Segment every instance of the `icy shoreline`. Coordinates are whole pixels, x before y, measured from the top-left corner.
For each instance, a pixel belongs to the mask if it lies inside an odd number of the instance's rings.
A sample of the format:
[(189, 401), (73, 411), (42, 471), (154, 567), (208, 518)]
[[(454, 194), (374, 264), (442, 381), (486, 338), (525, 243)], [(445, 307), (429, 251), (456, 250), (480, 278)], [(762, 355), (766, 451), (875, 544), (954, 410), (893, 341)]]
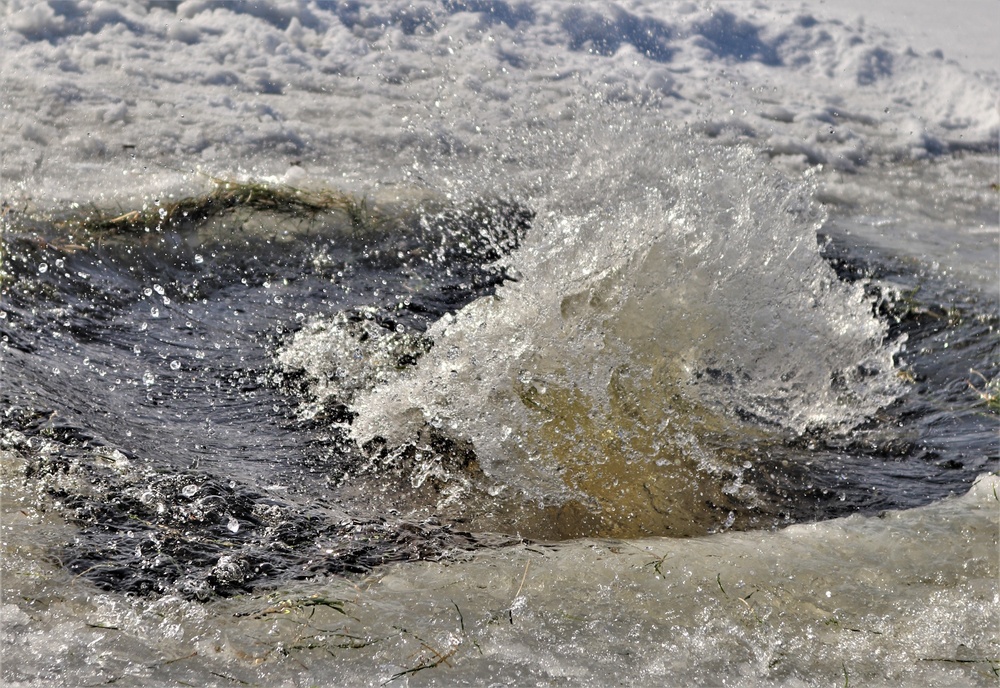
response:
[(644, 116), (688, 124), (695, 134), (722, 141), (748, 141), (767, 155), (850, 170), (879, 158), (910, 159), (957, 151), (996, 152), (999, 116), (996, 106), (997, 72), (969, 73), (935, 49), (922, 54), (856, 18), (846, 22), (806, 9), (723, 2), (706, 11), (691, 3), (636, 3), (609, 11), (553, 2), (520, 5), (472, 2), (382, 3), (377, 8), (319, 3), (261, 3), (238, 13), (225, 3), (190, 0), (175, 6), (143, 1), (117, 5), (84, 1), (47, 3), (6, 2), (0, 54), (0, 86), (7, 103), (0, 143), (4, 200), (48, 204), (170, 192), (175, 187), (199, 183), (196, 171), (223, 176), (277, 176), (287, 183), (311, 176), (367, 183), (392, 175), (428, 174), (429, 170), (397, 169), (432, 158), (440, 162), (487, 149), (525, 128), (573, 125), (582, 100), (634, 103), (647, 109)]
[(357, 580), (333, 579), (204, 606), (167, 596), (152, 603), (96, 592), (49, 568), (37, 547), (60, 529), (43, 514), (9, 495), (4, 505), (5, 540), (21, 552), (15, 563), (5, 556), (4, 587), (18, 590), (21, 603), (7, 602), (0, 610), (5, 639), (4, 669), (10, 688), (116, 681), (126, 685), (164, 686), (193, 681), (201, 685), (307, 685), (332, 681), (353, 685), (377, 685), (409, 674), (418, 685), (480, 685), (491, 680), (541, 680), (598, 686), (614, 681), (746, 686), (814, 686), (835, 684), (961, 686), (994, 685), (1000, 647), (996, 644), (998, 477), (985, 474), (966, 495), (912, 510), (790, 527), (775, 533), (734, 533), (690, 540), (580, 541), (552, 547), (526, 546), (482, 551), (445, 563), (406, 563)]

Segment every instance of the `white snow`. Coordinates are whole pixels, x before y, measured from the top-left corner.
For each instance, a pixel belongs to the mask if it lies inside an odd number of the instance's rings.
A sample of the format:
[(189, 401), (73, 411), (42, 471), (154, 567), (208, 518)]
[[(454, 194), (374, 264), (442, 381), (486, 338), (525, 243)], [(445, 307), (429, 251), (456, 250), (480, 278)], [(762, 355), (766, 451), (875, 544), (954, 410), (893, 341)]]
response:
[(870, 25), (891, 31), (902, 40), (907, 40), (917, 50), (941, 50), (945, 57), (955, 60), (965, 68), (977, 71), (997, 71), (1000, 67), (1000, 3), (995, 0), (952, 0), (948, 2), (937, 0), (880, 0), (876, 3), (869, 0), (820, 0), (809, 4), (818, 5), (821, 11), (840, 17), (860, 16)]
[[(698, 133), (723, 140), (748, 139), (768, 154), (849, 169), (878, 158), (917, 158), (953, 150), (997, 150), (997, 71), (971, 72), (936, 47), (890, 35), (856, 15), (855, 1), (804, 6), (726, 1), (712, 4), (634, 1), (615, 6), (561, 2), (517, 3), (479, 1), (351, 3), (292, 0), (240, 4), (202, 0), (180, 2), (64, 0), (9, 0), (0, 5), (0, 96), (4, 102), (0, 135), (0, 196), (48, 205), (69, 200), (113, 200), (132, 192), (163, 193), (204, 180), (193, 171), (226, 176), (282, 175), (299, 165), (317, 179), (340, 178), (347, 185), (391, 177), (399, 164), (422, 156), (445, 159), (482, 149), (532, 126), (572, 122), (583, 100), (647, 103), (659, 118), (690, 124)], [(927, 2), (891, 18), (884, 7), (875, 15), (899, 21), (936, 16)], [(979, 3), (970, 17), (987, 15), (994, 2)], [(975, 52), (975, 68), (982, 68), (983, 51)]]

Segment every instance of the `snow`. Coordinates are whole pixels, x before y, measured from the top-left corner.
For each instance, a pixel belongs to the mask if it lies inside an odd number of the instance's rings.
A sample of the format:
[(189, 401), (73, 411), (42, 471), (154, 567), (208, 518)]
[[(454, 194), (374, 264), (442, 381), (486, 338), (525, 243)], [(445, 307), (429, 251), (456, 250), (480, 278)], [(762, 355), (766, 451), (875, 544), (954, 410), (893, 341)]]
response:
[(819, 0), (818, 5), (826, 12), (835, 13), (842, 17), (861, 16), (868, 24), (881, 27), (908, 41), (915, 48), (925, 50), (941, 50), (944, 56), (956, 60), (966, 68), (976, 71), (995, 71), (1000, 69), (1000, 43), (996, 40), (1000, 31), (1000, 3), (995, 0), (953, 0), (949, 3), (935, 0), (881, 0), (877, 3), (866, 0)]
[[(194, 172), (224, 176), (280, 176), (298, 165), (317, 178), (364, 182), (389, 176), (399, 161), (430, 155), (449, 158), (480, 150), (539, 121), (570, 123), (581, 114), (582, 93), (595, 101), (645, 104), (662, 119), (691, 124), (699, 134), (721, 140), (750, 140), (768, 155), (851, 170), (879, 158), (912, 159), (958, 150), (996, 151), (998, 130), (997, 70), (982, 69), (995, 45), (968, 53), (978, 74), (931, 47), (953, 37), (954, 23), (936, 22), (935, 3), (918, 3), (897, 14), (882, 4), (873, 17), (903, 24), (915, 39), (883, 33), (876, 20), (863, 21), (856, 0), (806, 6), (728, 1), (707, 7), (693, 3), (632, 1), (609, 9), (602, 3), (417, 2), (347, 3), (295, 0), (237, 4), (204, 0), (179, 2), (64, 0), (10, 0), (0, 5), (4, 28), (0, 42), (0, 90), (5, 104), (0, 142), (0, 196), (47, 205), (73, 200), (116, 200), (131, 193), (159, 193), (204, 179)], [(963, 16), (972, 36), (979, 35), (996, 2), (966, 2)], [(937, 41), (917, 43), (933, 18)]]

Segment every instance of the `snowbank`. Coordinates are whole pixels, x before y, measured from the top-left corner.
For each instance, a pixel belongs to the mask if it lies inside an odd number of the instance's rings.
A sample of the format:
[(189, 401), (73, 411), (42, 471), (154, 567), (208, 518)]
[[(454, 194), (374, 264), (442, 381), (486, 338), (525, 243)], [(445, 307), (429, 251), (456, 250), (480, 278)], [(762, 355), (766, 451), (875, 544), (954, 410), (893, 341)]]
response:
[(687, 123), (700, 135), (723, 140), (752, 140), (767, 154), (852, 169), (879, 157), (910, 159), (963, 150), (994, 151), (999, 128), (996, 72), (972, 74), (937, 51), (921, 53), (857, 19), (846, 22), (800, 8), (724, 1), (707, 8), (688, 2), (632, 2), (617, 6), (556, 2), (524, 3), (484, 0), (364, 3), (278, 1), (238, 4), (210, 0), (109, 2), (102, 0), (12, 0), (0, 7), (5, 30), (0, 41), (0, 88), (5, 104), (0, 141), (0, 170), (5, 198), (30, 196), (42, 203), (117, 196), (135, 190), (165, 190), (195, 168), (216, 174), (283, 174), (297, 165), (326, 178), (360, 179), (420, 155), (457, 156), (515, 136), (524, 128), (574, 121), (582, 100), (641, 103), (662, 118)]

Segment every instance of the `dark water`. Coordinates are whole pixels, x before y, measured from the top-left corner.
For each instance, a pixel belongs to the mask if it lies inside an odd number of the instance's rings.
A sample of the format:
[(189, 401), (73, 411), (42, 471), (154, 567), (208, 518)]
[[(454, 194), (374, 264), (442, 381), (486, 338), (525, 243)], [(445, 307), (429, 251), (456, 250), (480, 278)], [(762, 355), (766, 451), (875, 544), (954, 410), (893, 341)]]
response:
[[(531, 228), (533, 213), (521, 205), (490, 201), (463, 208), (427, 201), (374, 208), (368, 222), (332, 212), (307, 217), (282, 208), (265, 212), (237, 206), (205, 219), (144, 230), (87, 232), (66, 222), (14, 219), (5, 232), (1, 401), (6, 445), (24, 458), (23, 478), (43, 508), (54, 510), (79, 528), (77, 537), (51, 553), (63, 566), (105, 588), (138, 592), (177, 591), (192, 598), (235, 593), (295, 578), (366, 571), (384, 562), (445, 556), (452, 551), (508, 543), (522, 534), (560, 532), (517, 525), (520, 506), (493, 500), (478, 483), (480, 473), (472, 447), (429, 428), (422, 445), (472, 484), (459, 506), (440, 507), (444, 484), (431, 480), (416, 487), (406, 471), (416, 450), (389, 459), (377, 441), (360, 448), (350, 437), (351, 399), (331, 397), (306, 417), (298, 410), (311, 393), (302, 376), (276, 365), (275, 354), (310, 321), (338, 315), (357, 342), (389, 353), (392, 367), (407, 368), (434, 344), (421, 335), (430, 324), (511, 279), (501, 260)], [(900, 363), (908, 384), (901, 400), (849, 434), (808, 433), (741, 446), (747, 468), (742, 477), (762, 496), (751, 504), (708, 497), (702, 507), (720, 518), (738, 510), (740, 528), (768, 528), (805, 520), (916, 506), (967, 489), (976, 476), (997, 466), (997, 423), (983, 396), (986, 382), (1000, 375), (996, 306), (841, 234), (830, 224), (822, 253), (843, 281), (865, 281), (877, 316), (889, 322), (891, 339), (907, 338)], [(491, 522), (501, 534), (482, 532), (477, 514), (491, 509), (514, 514)], [(536, 509), (530, 522), (567, 515), (548, 507)], [(593, 535), (586, 513), (576, 513), (579, 535)]]

